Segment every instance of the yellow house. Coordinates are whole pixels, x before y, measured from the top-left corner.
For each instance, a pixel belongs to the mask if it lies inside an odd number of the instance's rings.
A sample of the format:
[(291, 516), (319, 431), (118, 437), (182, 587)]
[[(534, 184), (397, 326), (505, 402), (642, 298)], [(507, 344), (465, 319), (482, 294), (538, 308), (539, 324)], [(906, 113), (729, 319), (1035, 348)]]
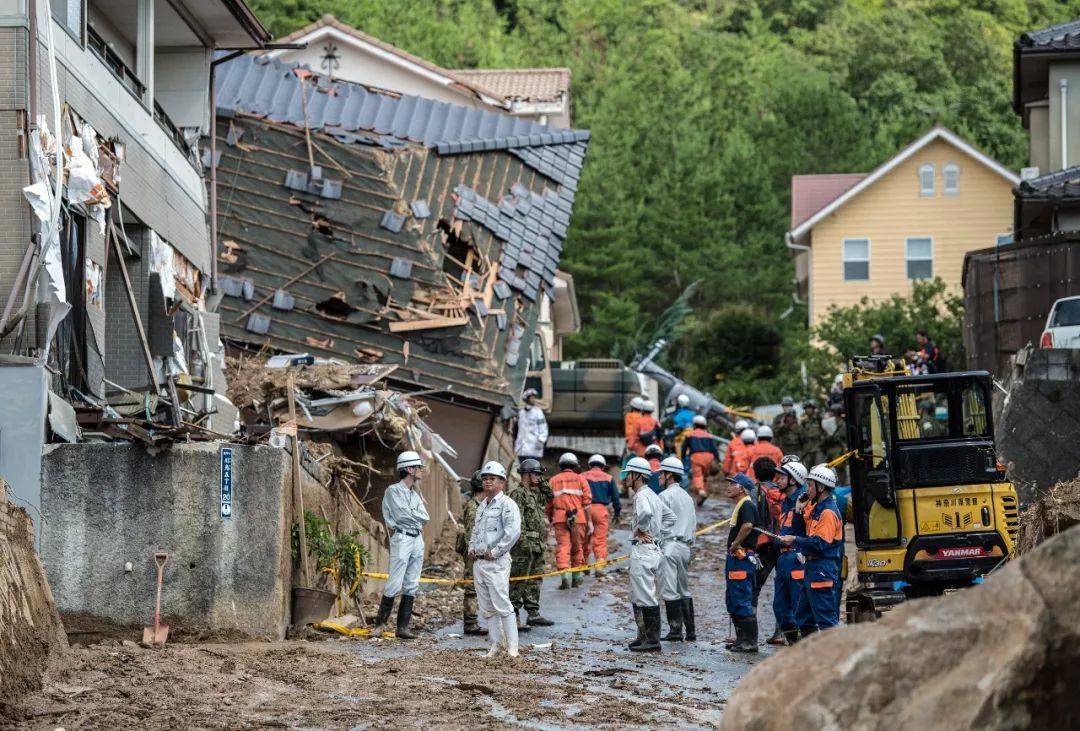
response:
[(870, 173), (793, 176), (792, 185), (792, 223), (785, 241), (794, 258), (799, 291), (808, 301), (810, 327), (818, 326), (830, 306), (855, 306), (864, 297), (877, 300), (911, 292), (913, 280), (941, 277), (953, 291), (960, 292), (963, 260), (966, 252), (1010, 241), (1013, 218), (1013, 189), (1020, 179), (1004, 166), (980, 152), (948, 130), (939, 125)]

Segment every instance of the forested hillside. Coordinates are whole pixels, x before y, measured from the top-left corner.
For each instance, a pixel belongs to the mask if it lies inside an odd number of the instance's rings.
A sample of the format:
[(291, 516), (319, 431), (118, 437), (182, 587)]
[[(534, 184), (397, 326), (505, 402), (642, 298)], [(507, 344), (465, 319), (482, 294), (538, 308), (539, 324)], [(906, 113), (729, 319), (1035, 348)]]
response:
[(690, 300), (694, 310), (667, 361), (690, 380), (736, 402), (776, 399), (781, 388), (799, 393), (797, 360), (806, 355), (805, 308), (792, 300), (792, 267), (785, 247), (791, 174), (868, 170), (939, 122), (1016, 170), (1025, 163), (1025, 135), (1010, 105), (1012, 41), (1023, 31), (1080, 17), (1080, 0), (630, 0), (252, 0), (257, 11), (279, 36), (329, 13), (376, 36), (447, 67), (570, 66), (573, 72), (574, 124), (594, 131), (563, 267), (574, 274), (586, 329), (574, 341), (571, 356), (631, 355), (653, 332), (661, 314), (691, 282), (702, 280)]

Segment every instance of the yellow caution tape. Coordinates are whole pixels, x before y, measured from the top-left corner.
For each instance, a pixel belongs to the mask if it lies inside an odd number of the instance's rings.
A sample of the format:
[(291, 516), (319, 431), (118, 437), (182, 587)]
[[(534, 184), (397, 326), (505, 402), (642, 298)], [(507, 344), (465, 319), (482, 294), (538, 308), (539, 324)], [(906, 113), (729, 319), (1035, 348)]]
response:
[[(601, 560), (590, 564), (532, 575), (509, 577), (511, 582), (526, 581), (560, 576), (566, 573), (574, 573), (583, 572), (628, 560), (630, 555), (623, 555), (615, 558)], [(458, 579), (431, 577), (420, 577), (419, 583), (454, 585), (466, 585), (474, 583), (473, 579), (462, 578)], [(695, 536), (699, 536), (729, 524), (729, 519), (724, 519), (696, 531)], [(386, 580), (390, 577), (387, 573), (372, 572), (365, 572), (361, 575), (367, 578)]]

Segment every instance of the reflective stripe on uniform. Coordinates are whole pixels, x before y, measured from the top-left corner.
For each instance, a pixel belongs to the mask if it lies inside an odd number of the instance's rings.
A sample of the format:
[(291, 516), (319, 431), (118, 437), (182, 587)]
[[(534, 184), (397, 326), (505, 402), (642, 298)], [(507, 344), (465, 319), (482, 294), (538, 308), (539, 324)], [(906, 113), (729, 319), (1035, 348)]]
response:
[(553, 491), (553, 497), (557, 497), (566, 494), (570, 495), (583, 496), (583, 491), (579, 489), (564, 489), (564, 490)]
[(810, 588), (813, 589), (831, 588), (834, 582), (831, 580), (826, 581), (818, 581), (810, 583)]
[(727, 572), (727, 578), (734, 580), (743, 580), (747, 578), (748, 573), (744, 570), (735, 570)]
[(799, 581), (803, 580), (805, 575), (805, 570), (792, 570), (790, 575), (791, 579)]

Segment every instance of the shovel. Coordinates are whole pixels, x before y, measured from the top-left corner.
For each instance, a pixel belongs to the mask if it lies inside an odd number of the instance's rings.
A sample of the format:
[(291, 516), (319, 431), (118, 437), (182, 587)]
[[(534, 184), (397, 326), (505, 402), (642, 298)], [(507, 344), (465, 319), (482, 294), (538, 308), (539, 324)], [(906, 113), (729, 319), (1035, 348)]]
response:
[(142, 641), (143, 645), (162, 645), (166, 642), (169, 631), (169, 626), (160, 623), (160, 611), (163, 570), (168, 558), (168, 554), (164, 552), (155, 552), (154, 557), (157, 568), (156, 599), (154, 614), (154, 624), (144, 626)]

